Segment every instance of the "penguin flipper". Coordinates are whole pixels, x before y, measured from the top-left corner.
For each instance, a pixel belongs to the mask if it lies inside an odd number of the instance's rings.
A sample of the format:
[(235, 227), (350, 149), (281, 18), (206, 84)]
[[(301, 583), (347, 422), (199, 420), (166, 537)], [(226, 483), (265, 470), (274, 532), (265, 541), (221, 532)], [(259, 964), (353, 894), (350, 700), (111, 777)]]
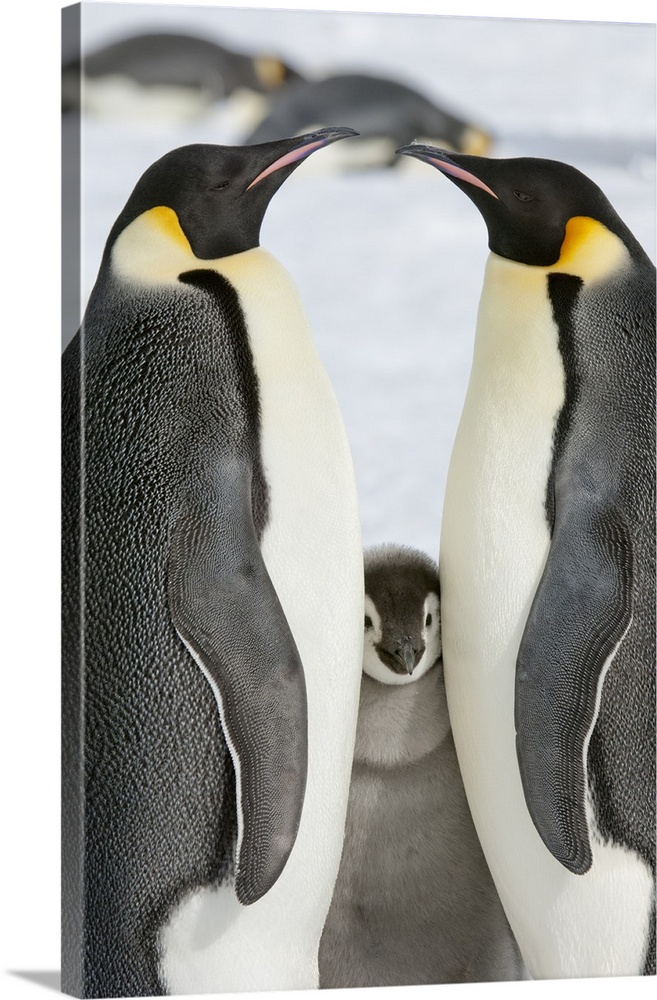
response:
[(516, 748), (526, 803), (535, 826), (551, 854), (572, 873), (584, 874), (593, 863), (586, 812), (586, 746), (598, 712), (600, 680), (632, 618), (632, 551), (629, 531), (622, 517), (615, 512), (599, 510), (557, 518), (548, 560), (527, 620), (516, 664), (515, 697)]
[(173, 532), (169, 576), (169, 601), (174, 625), (212, 687), (219, 706), (223, 730), (235, 767), (237, 786), (238, 830), (235, 889), (238, 900), (245, 905), (255, 902), (271, 888), (283, 870), (296, 839), (305, 793), (307, 766), (307, 703), (303, 666), (282, 607), (264, 563), (253, 524), (248, 473), (226, 476), (212, 504), (189, 504), (178, 519)]

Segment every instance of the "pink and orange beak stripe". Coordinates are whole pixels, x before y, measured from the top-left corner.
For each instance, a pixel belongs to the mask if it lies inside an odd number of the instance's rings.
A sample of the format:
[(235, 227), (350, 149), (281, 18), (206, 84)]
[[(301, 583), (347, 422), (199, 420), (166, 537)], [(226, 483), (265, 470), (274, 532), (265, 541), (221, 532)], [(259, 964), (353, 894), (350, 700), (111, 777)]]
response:
[(497, 199), (498, 197), (493, 190), (475, 175), (456, 164), (446, 153), (433, 147), (419, 143), (412, 143), (397, 150), (397, 153), (414, 156), (427, 162), (446, 174), (480, 188)]
[(247, 191), (269, 175), (282, 168), (300, 161), (318, 149), (340, 139), (360, 134), (351, 128), (341, 127), (339, 128), (326, 128), (302, 137), (300, 143), (274, 161), (256, 176), (250, 183), (246, 189)]

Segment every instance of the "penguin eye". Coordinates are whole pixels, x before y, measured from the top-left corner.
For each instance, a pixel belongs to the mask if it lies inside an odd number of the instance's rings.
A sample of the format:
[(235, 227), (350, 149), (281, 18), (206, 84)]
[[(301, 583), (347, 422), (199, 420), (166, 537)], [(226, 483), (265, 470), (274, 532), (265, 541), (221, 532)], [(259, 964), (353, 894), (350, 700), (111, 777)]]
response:
[(429, 613), (426, 618), (425, 622), (425, 626), (428, 627), (432, 624), (432, 615)]
[(229, 186), (229, 183), (226, 179), (225, 181), (221, 181), (216, 184), (212, 185), (209, 189), (211, 191), (219, 191), (223, 190)]
[(514, 190), (513, 194), (519, 201), (524, 202), (529, 202), (533, 200), (531, 196), (523, 192), (516, 190)]
[(367, 615), (365, 615), (364, 620), (364, 624), (366, 629), (370, 629), (373, 627), (373, 623), (371, 618)]

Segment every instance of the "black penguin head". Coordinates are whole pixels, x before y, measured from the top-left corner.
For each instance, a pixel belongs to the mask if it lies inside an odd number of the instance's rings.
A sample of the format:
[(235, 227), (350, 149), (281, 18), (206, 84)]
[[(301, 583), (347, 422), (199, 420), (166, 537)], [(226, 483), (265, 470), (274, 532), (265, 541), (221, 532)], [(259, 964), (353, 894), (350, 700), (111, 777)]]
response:
[(385, 545), (368, 550), (365, 554), (365, 633), (363, 670), (370, 676), (386, 684), (404, 684), (416, 680), (435, 664), (441, 655), (440, 594), (437, 567), (429, 557), (413, 549), (395, 545)]
[(443, 173), (472, 200), (482, 214), (488, 230), (490, 249), (498, 255), (520, 263), (537, 266), (552, 266), (559, 261), (566, 238), (566, 228), (570, 220), (594, 220), (619, 237), (632, 253), (638, 245), (599, 187), (579, 170), (562, 162), (536, 158), (492, 159), (453, 153), (419, 143), (413, 143), (398, 150), (401, 154), (413, 156), (431, 164)]
[(213, 260), (258, 247), (261, 224), (271, 198), (285, 180), (308, 155), (334, 141), (357, 134), (353, 129), (330, 126), (305, 135), (249, 146), (236, 147), (198, 144), (178, 148), (166, 154), (148, 168), (139, 181), (109, 236), (106, 255), (122, 232), (135, 220), (151, 210), (164, 209), (174, 213), (183, 236), (188, 242), (194, 257)]

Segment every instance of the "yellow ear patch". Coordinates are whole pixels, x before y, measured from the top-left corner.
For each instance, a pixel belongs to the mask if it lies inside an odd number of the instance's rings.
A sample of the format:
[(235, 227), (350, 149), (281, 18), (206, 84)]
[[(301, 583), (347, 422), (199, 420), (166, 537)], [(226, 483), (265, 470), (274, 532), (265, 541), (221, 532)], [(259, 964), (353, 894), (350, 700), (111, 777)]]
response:
[(143, 218), (146, 223), (151, 223), (173, 241), (178, 243), (187, 251), (191, 253), (191, 248), (188, 240), (183, 232), (176, 214), (173, 209), (163, 206), (159, 206), (148, 211), (144, 214)]
[(546, 270), (565, 272), (580, 276), (586, 281), (601, 279), (623, 267), (629, 260), (629, 253), (621, 240), (601, 223), (590, 217), (575, 216), (571, 218), (567, 223), (559, 260)]
[(117, 239), (112, 250), (112, 266), (116, 274), (123, 279), (144, 284), (165, 283), (174, 283), (181, 272), (199, 265), (188, 241), (182, 230), (176, 213), (169, 207), (159, 206), (145, 212), (130, 223)]
[(486, 156), (490, 149), (492, 141), (490, 134), (483, 130), (469, 125), (464, 132), (461, 139), (461, 151), (469, 155)]
[(262, 56), (255, 58), (254, 63), (256, 73), (261, 83), (268, 89), (275, 89), (284, 83), (285, 77), (285, 69), (281, 61), (273, 57)]

